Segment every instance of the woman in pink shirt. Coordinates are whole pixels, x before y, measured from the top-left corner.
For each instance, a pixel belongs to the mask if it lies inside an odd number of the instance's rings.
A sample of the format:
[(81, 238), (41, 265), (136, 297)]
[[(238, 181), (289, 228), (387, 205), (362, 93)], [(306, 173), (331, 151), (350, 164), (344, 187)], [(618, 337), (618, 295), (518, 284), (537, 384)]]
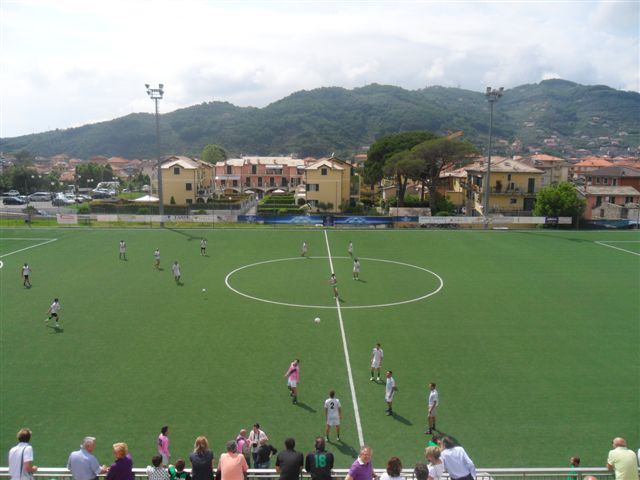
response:
[(169, 464), (170, 455), (169, 448), (170, 441), (167, 435), (168, 433), (168, 426), (163, 426), (159, 435), (158, 440), (158, 452), (162, 457), (162, 463), (166, 468)]
[(221, 480), (244, 480), (246, 474), (248, 470), (248, 466), (245, 457), (241, 454), (237, 452), (237, 445), (235, 441), (228, 441), (226, 447), (227, 453), (221, 454), (218, 467), (221, 473)]

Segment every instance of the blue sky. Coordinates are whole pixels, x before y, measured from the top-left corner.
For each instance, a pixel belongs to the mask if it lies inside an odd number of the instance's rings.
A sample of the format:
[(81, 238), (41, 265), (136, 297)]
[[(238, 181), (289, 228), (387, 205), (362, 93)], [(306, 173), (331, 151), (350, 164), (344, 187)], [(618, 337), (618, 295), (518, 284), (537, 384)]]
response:
[(244, 1), (58, 0), (40, 1), (0, 0), (0, 138), (70, 127), (119, 117), (134, 112), (153, 112), (153, 103), (146, 97), (144, 83), (164, 83), (166, 92), (160, 111), (164, 112), (211, 100), (227, 101), (240, 106), (263, 106), (299, 90), (327, 86), (358, 87), (371, 83), (394, 84), (411, 90), (437, 84), (482, 91), (487, 85), (509, 88), (550, 78), (563, 78), (585, 84), (604, 84), (624, 90), (640, 91), (640, 3), (636, 1), (505, 1), (483, 2), (461, 1)]

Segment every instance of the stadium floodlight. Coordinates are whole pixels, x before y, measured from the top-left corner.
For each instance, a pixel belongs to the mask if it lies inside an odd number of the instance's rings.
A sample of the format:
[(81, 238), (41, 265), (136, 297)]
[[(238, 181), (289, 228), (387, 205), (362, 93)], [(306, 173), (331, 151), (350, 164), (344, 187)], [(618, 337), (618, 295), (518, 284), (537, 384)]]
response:
[(485, 93), (490, 106), (490, 115), (489, 138), (487, 157), (487, 163), (486, 176), (484, 184), (483, 214), (485, 218), (485, 228), (488, 228), (489, 201), (491, 186), (490, 180), (491, 168), (492, 139), (493, 119), (493, 112), (494, 104), (503, 94), (504, 90), (503, 86), (496, 90), (488, 86)]
[(164, 223), (163, 219), (164, 213), (163, 190), (160, 151), (159, 113), (159, 107), (158, 102), (163, 98), (164, 90), (164, 84), (159, 84), (158, 88), (151, 88), (149, 84), (145, 84), (146, 90), (149, 96), (155, 103), (156, 136), (157, 175), (158, 187), (157, 188), (159, 203), (160, 227), (164, 227)]

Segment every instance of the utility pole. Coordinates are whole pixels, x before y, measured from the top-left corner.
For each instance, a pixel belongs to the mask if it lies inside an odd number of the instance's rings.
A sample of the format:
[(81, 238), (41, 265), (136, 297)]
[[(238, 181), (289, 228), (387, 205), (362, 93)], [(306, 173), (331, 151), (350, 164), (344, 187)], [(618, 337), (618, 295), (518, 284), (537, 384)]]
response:
[(483, 203), (483, 214), (485, 218), (484, 225), (485, 225), (485, 229), (488, 228), (489, 216), (489, 201), (491, 186), (490, 180), (491, 170), (492, 139), (494, 103), (503, 95), (504, 89), (502, 86), (497, 90), (487, 86), (485, 94), (490, 106), (490, 121), (488, 150), (486, 178), (484, 184), (485, 189)]
[(164, 211), (163, 192), (162, 177), (160, 151), (160, 142), (159, 119), (159, 106), (158, 102), (163, 98), (163, 84), (159, 84), (158, 88), (150, 88), (150, 84), (145, 84), (146, 90), (149, 96), (155, 103), (156, 140), (157, 171), (158, 191), (159, 203), (160, 227), (164, 228), (164, 219), (163, 221)]

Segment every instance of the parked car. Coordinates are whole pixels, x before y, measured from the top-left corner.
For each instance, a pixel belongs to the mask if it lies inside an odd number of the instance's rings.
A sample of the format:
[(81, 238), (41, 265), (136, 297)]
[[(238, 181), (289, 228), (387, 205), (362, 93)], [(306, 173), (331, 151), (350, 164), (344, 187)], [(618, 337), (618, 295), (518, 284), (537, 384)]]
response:
[(8, 196), (3, 198), (3, 204), (6, 205), (24, 205), (28, 203), (27, 199), (22, 198), (19, 196)]
[(89, 202), (93, 199), (89, 196), (84, 194), (78, 194), (80, 195), (76, 195), (76, 201), (80, 203), (87, 202)]
[(91, 193), (93, 199), (104, 199), (111, 198), (112, 195), (111, 195), (109, 191), (101, 191), (93, 190)]
[(9, 196), (16, 196), (20, 195), (19, 191), (12, 189), (5, 193), (4, 195)]
[(52, 201), (52, 205), (57, 206), (67, 206), (76, 204), (75, 200), (70, 199), (63, 195), (60, 195), (56, 196)]
[(29, 200), (33, 202), (33, 201), (37, 202), (44, 201), (50, 201), (52, 198), (52, 194), (48, 192), (36, 192), (28, 196)]

